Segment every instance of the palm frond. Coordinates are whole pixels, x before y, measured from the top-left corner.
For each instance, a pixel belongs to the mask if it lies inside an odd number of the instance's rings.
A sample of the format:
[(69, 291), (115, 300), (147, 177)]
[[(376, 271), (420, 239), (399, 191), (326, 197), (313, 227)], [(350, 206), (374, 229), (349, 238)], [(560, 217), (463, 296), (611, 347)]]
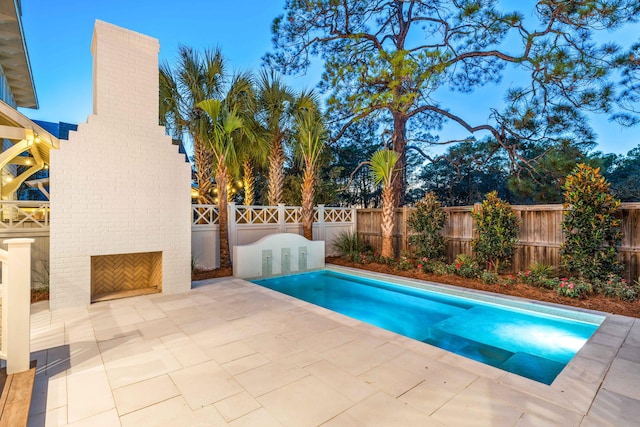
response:
[(387, 149), (381, 149), (374, 153), (371, 158), (369, 163), (372, 179), (376, 185), (382, 184), (385, 186), (389, 186), (392, 182), (394, 169), (398, 159), (398, 155), (395, 151)]

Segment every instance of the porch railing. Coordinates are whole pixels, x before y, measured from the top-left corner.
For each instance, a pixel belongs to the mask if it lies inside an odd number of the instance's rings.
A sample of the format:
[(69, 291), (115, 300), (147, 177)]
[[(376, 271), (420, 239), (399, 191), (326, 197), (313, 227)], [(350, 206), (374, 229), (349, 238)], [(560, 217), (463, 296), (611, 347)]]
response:
[(45, 230), (49, 230), (50, 206), (49, 202), (37, 201), (0, 201), (0, 232), (5, 231), (16, 231), (20, 230), (33, 231), (32, 229)]

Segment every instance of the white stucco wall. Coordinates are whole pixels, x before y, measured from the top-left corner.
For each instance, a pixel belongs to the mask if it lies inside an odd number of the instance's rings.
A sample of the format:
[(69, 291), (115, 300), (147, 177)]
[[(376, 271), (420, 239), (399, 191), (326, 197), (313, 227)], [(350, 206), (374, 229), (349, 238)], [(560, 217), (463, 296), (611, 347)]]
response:
[(158, 63), (159, 41), (153, 38), (100, 21), (96, 21), (92, 42), (94, 90), (93, 114), (62, 142), (59, 150), (51, 152), (51, 207), (52, 211), (50, 269), (50, 303), (52, 309), (90, 304), (90, 257), (99, 255), (162, 251), (163, 279), (163, 292), (177, 292), (190, 289), (191, 226), (190, 213), (190, 189), (191, 169), (158, 122)]
[[(289, 273), (298, 273), (325, 268), (325, 241), (312, 241), (293, 233), (275, 233), (267, 236), (251, 244), (233, 246), (233, 276), (240, 278), (252, 278), (274, 276), (288, 273), (283, 272), (283, 264), (288, 264)], [(265, 249), (271, 252), (269, 259), (264, 261), (271, 265), (271, 271), (268, 275), (263, 270), (263, 258)], [(299, 270), (299, 256), (305, 256), (306, 269)], [(287, 258), (283, 259), (282, 249), (287, 249), (289, 253)]]

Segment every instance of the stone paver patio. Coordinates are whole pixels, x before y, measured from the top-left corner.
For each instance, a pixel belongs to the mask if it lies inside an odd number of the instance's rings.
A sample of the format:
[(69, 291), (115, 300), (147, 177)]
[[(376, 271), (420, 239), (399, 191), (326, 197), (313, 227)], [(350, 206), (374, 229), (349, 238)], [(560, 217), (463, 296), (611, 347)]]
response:
[(201, 283), (190, 292), (171, 295), (157, 294), (94, 304), (85, 308), (50, 312), (46, 302), (32, 305), (32, 350), (38, 366), (29, 422), (29, 426), (254, 426), (403, 426), (635, 426), (640, 414), (640, 320), (611, 315), (550, 387), (398, 335), (238, 279), (228, 278)]

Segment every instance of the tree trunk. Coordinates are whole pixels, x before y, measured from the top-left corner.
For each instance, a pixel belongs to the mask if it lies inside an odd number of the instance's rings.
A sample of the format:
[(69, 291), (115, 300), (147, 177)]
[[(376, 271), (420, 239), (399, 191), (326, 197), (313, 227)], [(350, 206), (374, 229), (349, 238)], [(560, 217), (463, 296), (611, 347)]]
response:
[(394, 125), (392, 140), (393, 149), (398, 155), (398, 160), (396, 164), (393, 176), (393, 188), (395, 207), (403, 206), (406, 187), (406, 126), (408, 119), (403, 113), (392, 112)]
[(304, 173), (302, 187), (302, 205), (301, 216), (303, 231), (303, 236), (312, 241), (313, 214), (315, 185), (315, 171), (309, 168), (305, 168)]
[(220, 261), (220, 268), (226, 268), (231, 267), (228, 227), (227, 196), (227, 179), (228, 171), (223, 159), (221, 159), (216, 171), (216, 181), (218, 192), (218, 207), (219, 229)]
[(382, 202), (383, 200), (381, 228), (382, 238), (382, 244), (381, 257), (391, 258), (394, 257), (393, 246), (393, 233), (395, 209), (393, 188), (389, 186), (385, 186), (382, 193)]
[(212, 156), (199, 138), (194, 137), (193, 144), (194, 142), (194, 160), (196, 171), (196, 179), (198, 187), (198, 196), (197, 200), (199, 204), (212, 204), (213, 201), (210, 195), (212, 185), (211, 180), (212, 172), (211, 168), (212, 160)]
[(243, 165), (243, 176), (244, 198), (244, 205), (249, 206), (253, 205), (254, 201), (254, 192), (255, 178), (253, 172), (253, 168), (251, 160), (244, 160)]
[(270, 206), (275, 206), (283, 201), (284, 173), (284, 163), (286, 158), (282, 144), (282, 137), (277, 137), (272, 143), (268, 161), (269, 161), (269, 173), (268, 202)]

